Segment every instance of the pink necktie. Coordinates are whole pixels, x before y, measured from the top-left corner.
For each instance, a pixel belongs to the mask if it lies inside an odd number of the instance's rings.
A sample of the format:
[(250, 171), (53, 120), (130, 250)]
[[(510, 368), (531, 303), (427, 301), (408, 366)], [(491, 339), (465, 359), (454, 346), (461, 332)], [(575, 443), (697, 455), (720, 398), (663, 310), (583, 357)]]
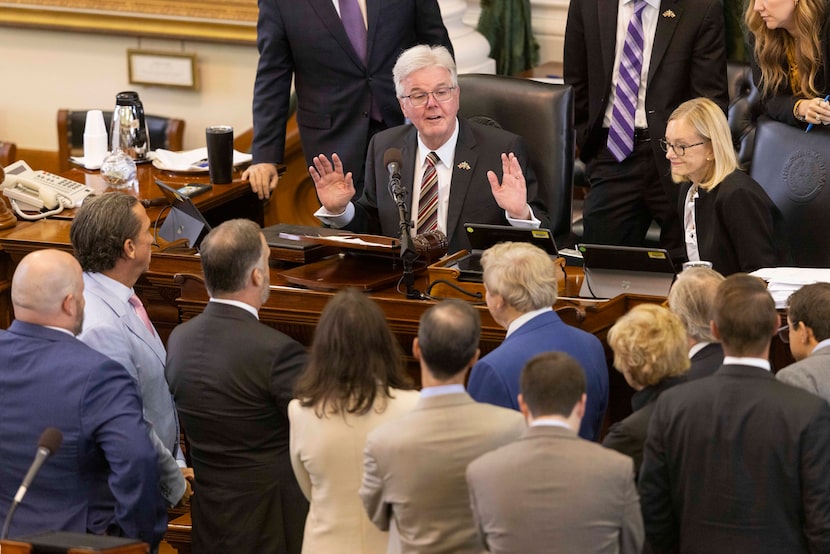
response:
[(136, 313), (140, 318), (143, 322), (151, 334), (155, 334), (153, 326), (149, 318), (148, 314), (139, 297), (134, 293), (129, 299), (129, 303), (133, 308)]

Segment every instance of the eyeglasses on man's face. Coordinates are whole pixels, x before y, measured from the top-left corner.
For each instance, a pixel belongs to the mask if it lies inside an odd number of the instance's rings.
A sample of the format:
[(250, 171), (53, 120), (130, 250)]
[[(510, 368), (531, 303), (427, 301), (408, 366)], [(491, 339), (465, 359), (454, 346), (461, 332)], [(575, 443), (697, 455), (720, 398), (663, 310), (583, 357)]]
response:
[(668, 152), (670, 147), (677, 156), (681, 157), (685, 156), (686, 150), (690, 148), (705, 144), (707, 141), (703, 141), (696, 143), (688, 145), (677, 145), (669, 143), (664, 139), (659, 139), (659, 143), (661, 148), (664, 152)]
[(413, 107), (419, 107), (427, 104), (430, 94), (431, 94), (436, 101), (441, 103), (446, 102), (451, 98), (456, 87), (442, 87), (430, 92), (415, 92), (406, 96), (402, 96), (402, 98), (408, 99)]
[(790, 325), (786, 324), (777, 329), (777, 334), (779, 338), (783, 343), (787, 344), (791, 341), (789, 339)]

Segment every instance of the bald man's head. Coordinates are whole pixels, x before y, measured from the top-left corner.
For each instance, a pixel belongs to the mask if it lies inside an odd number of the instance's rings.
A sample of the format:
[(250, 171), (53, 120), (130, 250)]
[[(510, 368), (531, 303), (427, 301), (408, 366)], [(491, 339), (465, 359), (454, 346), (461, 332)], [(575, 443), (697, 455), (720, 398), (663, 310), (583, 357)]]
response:
[(34, 324), (55, 326), (67, 329), (77, 335), (81, 330), (84, 304), (83, 297), (83, 279), (80, 264), (72, 255), (62, 251), (48, 249), (32, 252), (22, 259), (13, 276), (11, 295), (16, 319)]

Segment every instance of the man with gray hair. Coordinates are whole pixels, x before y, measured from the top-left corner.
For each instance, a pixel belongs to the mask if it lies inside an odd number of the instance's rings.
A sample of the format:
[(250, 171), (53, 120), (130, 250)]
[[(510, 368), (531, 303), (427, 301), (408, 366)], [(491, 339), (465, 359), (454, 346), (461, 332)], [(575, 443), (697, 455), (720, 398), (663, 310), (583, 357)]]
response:
[(527, 150), (522, 138), (507, 131), (457, 118), (460, 94), (455, 63), (445, 47), (419, 45), (404, 51), (396, 62), (393, 73), (397, 95), (402, 111), (412, 124), (395, 127), (379, 133), (372, 138), (366, 158), (364, 194), (355, 202), (350, 202), (355, 192), (353, 175), (359, 168), (344, 167), (336, 153), (331, 160), (322, 154), (315, 157), (313, 167), (309, 167), (322, 207), (315, 215), (330, 226), (396, 237), (400, 236), (400, 213), (387, 188), (390, 177), (387, 166), (394, 151), (399, 157), (401, 186), (404, 191), (414, 235), (440, 230), (448, 236), (450, 252), (471, 248), (463, 225), (467, 222), (550, 228), (549, 216), (538, 192), (536, 178), (529, 164)]
[(177, 327), (170, 336), (166, 370), (166, 375), (189, 439), (198, 493), (192, 498), (193, 552), (241, 552), (300, 553), (308, 504), (296, 481), (290, 463), (288, 405), (293, 396), (294, 382), (306, 360), (304, 347), (291, 338), (259, 322), (258, 311), (270, 294), (269, 263), (270, 249), (256, 223), (235, 218), (213, 229), (201, 244), (201, 263), (210, 300), (203, 313)]
[(608, 400), (609, 380), (604, 350), (599, 340), (593, 335), (564, 323), (552, 309), (557, 299), (558, 286), (554, 262), (543, 250), (527, 243), (499, 243), (486, 250), (481, 259), (487, 306), (494, 320), (508, 331), (503, 343), (484, 357), (473, 367), (468, 385), (469, 394), (476, 400), (518, 410), (519, 378), (525, 363), (536, 354), (554, 351), (564, 352), (575, 358), (584, 369), (587, 385), (587, 406), (579, 431), (580, 436), (589, 440), (598, 440)]
[(802, 287), (789, 297), (787, 321), (788, 325), (787, 336), (791, 352), (796, 362), (784, 368), (776, 374), (777, 379), (815, 394), (830, 403), (830, 295), (830, 283), (814, 283)]
[(722, 365), (724, 353), (720, 343), (712, 333), (711, 324), (714, 302), (718, 287), (725, 277), (713, 269), (702, 267), (692, 267), (679, 274), (669, 293), (668, 299), (669, 309), (679, 317), (686, 330), (689, 346), (690, 368), (685, 375), (687, 380), (710, 376)]

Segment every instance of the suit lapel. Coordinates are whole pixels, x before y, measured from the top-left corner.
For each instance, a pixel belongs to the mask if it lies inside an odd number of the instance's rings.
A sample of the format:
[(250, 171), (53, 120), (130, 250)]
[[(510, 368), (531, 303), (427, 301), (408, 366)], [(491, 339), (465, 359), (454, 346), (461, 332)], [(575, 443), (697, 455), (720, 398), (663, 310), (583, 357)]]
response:
[[(460, 218), (472, 180), (473, 175), (477, 174), (477, 162), (478, 158), (477, 145), (471, 130), (464, 120), (458, 118), (459, 132), (455, 153), (454, 165), (452, 169), (451, 188), (447, 217), (447, 237), (451, 244), (453, 240), (453, 231), (457, 228)], [(465, 162), (470, 167), (463, 169), (458, 166)]]
[[(343, 50), (356, 65), (361, 68), (365, 67), (364, 63), (358, 56), (354, 49), (344, 28), (341, 20), (333, 4), (332, 0), (307, 0), (317, 14), (322, 23), (332, 35)], [(367, 57), (371, 44), (371, 37), (367, 37)], [(369, 29), (373, 28), (370, 24)]]
[[(649, 87), (655, 81), (654, 76), (670, 44), (674, 32), (683, 14), (683, 10), (677, 1), (666, 1), (661, 4), (658, 16), (647, 83)], [(664, 16), (664, 14), (670, 11), (675, 16)]]
[(415, 167), (417, 162), (416, 157), (418, 148), (417, 139), (417, 131), (413, 124), (407, 132), (404, 137), (401, 150), (402, 158), (401, 179), (405, 192), (405, 203), (409, 210), (409, 218), (410, 222), (417, 219), (417, 214), (412, 214), (414, 181)]
[(375, 36), (375, 31), (380, 23), (379, 20), (382, 0), (366, 0), (367, 20), (368, 29), (367, 30), (367, 62), (372, 59), (372, 52)]
[(598, 0), (598, 17), (597, 26), (599, 30), (599, 36), (603, 58), (602, 61), (604, 72), (610, 85), (612, 76), (614, 69), (614, 62), (616, 50), (616, 45), (617, 21), (619, 5), (618, 0)]

